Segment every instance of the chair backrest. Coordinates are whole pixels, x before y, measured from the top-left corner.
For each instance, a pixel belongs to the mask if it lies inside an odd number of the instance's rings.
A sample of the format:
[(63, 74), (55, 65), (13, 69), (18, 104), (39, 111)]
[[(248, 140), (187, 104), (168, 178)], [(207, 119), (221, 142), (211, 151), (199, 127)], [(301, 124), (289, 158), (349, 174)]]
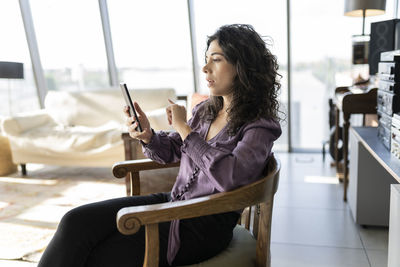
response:
[[(280, 166), (280, 161), (271, 156), (265, 170), (264, 177), (255, 183), (251, 184), (233, 191), (234, 194), (241, 195), (234, 199), (238, 201), (250, 193), (249, 202), (258, 203), (247, 207), (242, 214), (241, 219), (238, 223), (248, 230), (256, 240), (255, 250), (254, 243), (250, 241), (248, 234), (244, 234), (244, 228), (236, 229), (233, 243), (226, 252), (219, 254), (214, 258), (196, 265), (190, 265), (190, 267), (199, 266), (209, 267), (230, 266), (252, 266), (263, 267), (271, 267), (270, 246), (271, 226), (274, 195), (277, 191), (279, 182)], [(239, 193), (234, 193), (236, 191)]]
[[(260, 189), (264, 190), (264, 196), (260, 199), (258, 204), (249, 207), (245, 209), (242, 215), (240, 224), (243, 224), (246, 229), (250, 231), (257, 240), (256, 257), (256, 266), (261, 267), (270, 266), (270, 248), (271, 226), (274, 195), (277, 191), (279, 182), (280, 166), (280, 161), (272, 156), (269, 160), (265, 169), (264, 178), (260, 180), (264, 182), (260, 185)], [(253, 222), (251, 227), (251, 217)]]

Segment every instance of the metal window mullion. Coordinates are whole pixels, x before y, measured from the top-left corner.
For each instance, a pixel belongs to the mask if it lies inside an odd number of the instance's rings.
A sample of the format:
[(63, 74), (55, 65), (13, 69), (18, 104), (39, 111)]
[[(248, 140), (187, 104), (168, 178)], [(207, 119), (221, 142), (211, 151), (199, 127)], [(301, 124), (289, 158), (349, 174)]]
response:
[(107, 58), (108, 65), (108, 69), (110, 85), (113, 86), (118, 86), (119, 83), (118, 78), (118, 74), (115, 59), (112, 40), (110, 24), (108, 9), (107, 4), (107, 0), (98, 0), (99, 4), (103, 33), (104, 39)]
[(290, 39), (291, 34), (291, 30), (290, 23), (291, 23), (290, 16), (291, 16), (290, 11), (290, 1), (292, 0), (287, 0), (287, 75), (288, 105), (288, 112), (287, 116), (288, 124), (288, 152), (292, 152), (293, 148), (292, 147), (292, 141), (291, 134), (292, 130), (291, 123), (291, 37)]
[(37, 41), (35, 33), (33, 21), (30, 7), (29, 0), (19, 0), (20, 5), (21, 15), (23, 20), (25, 32), (31, 59), (33, 71), (39, 102), (40, 108), (44, 109), (44, 100), (47, 93), (47, 85), (46, 85), (44, 73), (40, 58)]
[(198, 92), (199, 78), (199, 66), (197, 58), (197, 54), (196, 35), (195, 22), (193, 2), (192, 0), (187, 0), (188, 12), (188, 16), (190, 32), (191, 51), (192, 53), (192, 66), (193, 76), (194, 88), (194, 92)]

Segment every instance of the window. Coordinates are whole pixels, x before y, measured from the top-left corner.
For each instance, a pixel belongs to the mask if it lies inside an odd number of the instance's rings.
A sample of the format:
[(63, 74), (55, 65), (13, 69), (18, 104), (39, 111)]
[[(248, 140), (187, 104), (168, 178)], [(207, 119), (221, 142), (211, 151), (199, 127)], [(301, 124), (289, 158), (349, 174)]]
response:
[(42, 0), (40, 1), (30, 1), (33, 20), (37, 38), (40, 56), (44, 71), (47, 86), (49, 90), (65, 90), (70, 91), (89, 90), (109, 87), (109, 81), (107, 69), (107, 63), (98, 1), (94, 0), (88, 0), (84, 1), (76, 0), (60, 0), (56, 1), (48, 0)]
[[(282, 104), (282, 109), (286, 114), (287, 100), (287, 46), (286, 13), (286, 1), (272, 1), (250, 0), (246, 1), (232, 0), (221, 0), (217, 1), (209, 0), (204, 0), (200, 1), (194, 1), (195, 21), (196, 32), (197, 60), (200, 64), (199, 69), (200, 72), (204, 62), (204, 55), (206, 47), (207, 36), (212, 35), (221, 25), (238, 23), (251, 24), (260, 35), (272, 38), (272, 46), (269, 47), (272, 53), (277, 56), (278, 62), (280, 66), (279, 73), (284, 77), (280, 80), (282, 85), (281, 90), (280, 100)], [(287, 121), (283, 121), (281, 125), (283, 129), (283, 134), (278, 140), (275, 145), (275, 149), (283, 150), (287, 150)], [(199, 82), (200, 84), (199, 91), (203, 93), (208, 93), (204, 74), (199, 73)]]
[(161, 0), (143, 1), (128, 1), (114, 0), (108, 2), (111, 30), (116, 64), (120, 81), (125, 81), (130, 88), (163, 88), (167, 87), (174, 88), (178, 94), (190, 94), (193, 90), (192, 59), (191, 55), (190, 36), (188, 22), (188, 14), (186, 1), (165, 1)]
[(39, 102), (33, 77), (32, 67), (24, 30), (23, 23), (19, 6), (18, 1), (10, 0), (0, 1), (0, 34), (2, 37), (0, 44), (0, 61), (20, 62), (24, 64), (24, 79), (0, 79), (0, 97), (1, 101), (0, 110), (0, 115), (14, 115), (20, 112), (31, 111), (39, 108)]
[[(291, 2), (291, 26), (292, 76), (291, 97), (292, 117), (291, 121), (292, 137), (292, 146), (296, 149), (321, 149), (324, 140), (329, 140), (328, 114), (329, 110), (328, 99), (333, 96), (335, 88), (339, 86), (349, 86), (360, 73), (364, 78), (368, 78), (368, 65), (351, 65), (352, 51), (352, 35), (360, 35), (362, 31), (362, 17), (344, 17), (344, 1), (299, 0)], [(393, 1), (387, 1), (387, 10), (386, 15), (366, 18), (365, 33), (370, 34), (370, 22), (391, 19), (393, 15), (392, 7)]]

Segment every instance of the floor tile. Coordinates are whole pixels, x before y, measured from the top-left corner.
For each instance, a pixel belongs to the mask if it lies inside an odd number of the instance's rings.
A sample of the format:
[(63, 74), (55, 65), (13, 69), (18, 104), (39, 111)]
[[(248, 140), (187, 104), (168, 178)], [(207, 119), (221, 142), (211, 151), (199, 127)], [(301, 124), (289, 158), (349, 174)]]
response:
[(280, 183), (304, 183), (305, 177), (310, 176), (317, 176), (336, 177), (335, 168), (331, 167), (330, 164), (331, 160), (327, 159), (323, 163), (322, 155), (313, 153), (293, 153), (288, 155), (288, 153), (276, 153), (277, 157), (281, 160), (282, 166), (282, 170), (281, 174)]
[(359, 230), (362, 242), (365, 248), (365, 249), (380, 250), (388, 250), (388, 227), (377, 227), (369, 226), (365, 228), (359, 226)]
[(364, 249), (357, 249), (335, 248), (329, 247), (303, 246), (271, 243), (271, 266), (274, 267), (368, 267), (370, 266), (366, 255)]
[(328, 209), (335, 209), (348, 210), (348, 204), (342, 200), (343, 194), (342, 196), (341, 184), (330, 184), (308, 183), (300, 184), (302, 183), (284, 183), (279, 185), (278, 190), (275, 197), (274, 206), (277, 207), (305, 208)]
[(367, 255), (371, 264), (371, 267), (386, 267), (388, 263), (388, 254), (387, 250), (366, 250)]
[(290, 208), (284, 208), (274, 207), (273, 216), (271, 240), (274, 242), (290, 244), (339, 247), (348, 248), (363, 248), (357, 228), (353, 221), (349, 210), (310, 209)]

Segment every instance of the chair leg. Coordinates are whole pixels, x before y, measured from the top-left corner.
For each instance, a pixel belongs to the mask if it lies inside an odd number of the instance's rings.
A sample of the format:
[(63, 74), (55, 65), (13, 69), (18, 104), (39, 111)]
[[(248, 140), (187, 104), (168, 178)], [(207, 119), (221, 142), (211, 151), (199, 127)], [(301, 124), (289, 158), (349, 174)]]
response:
[(145, 244), (146, 242), (145, 251), (145, 256), (144, 260), (143, 267), (149, 267), (158, 266), (159, 264), (159, 231), (158, 224), (149, 224), (145, 226)]
[(20, 164), (21, 168), (22, 175), (25, 176), (27, 175), (26, 164)]

